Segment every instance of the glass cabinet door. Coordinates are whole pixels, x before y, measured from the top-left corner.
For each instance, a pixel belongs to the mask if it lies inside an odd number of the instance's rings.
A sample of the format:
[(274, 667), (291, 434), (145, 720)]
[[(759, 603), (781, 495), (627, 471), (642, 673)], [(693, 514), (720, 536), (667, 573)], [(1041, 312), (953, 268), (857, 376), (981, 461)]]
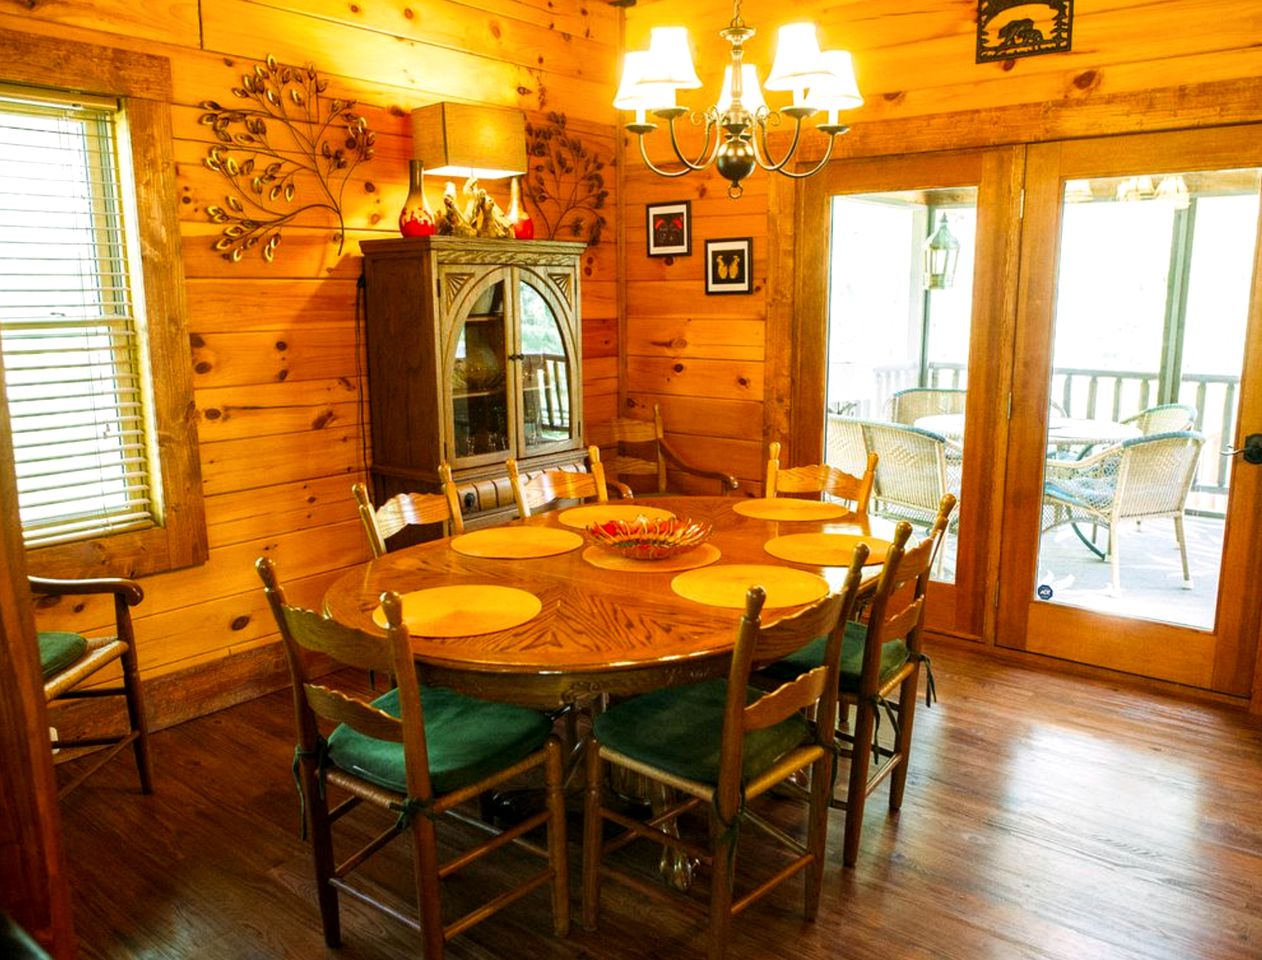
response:
[(520, 329), (522, 438), (523, 453), (535, 453), (553, 443), (568, 441), (574, 432), (571, 397), (571, 360), (558, 316), (537, 288), (525, 280), (520, 280), (518, 285)]
[(483, 458), (502, 459), (511, 455), (509, 387), (506, 360), (506, 302), (507, 278), (501, 278), (490, 284), (482, 291), (460, 323), (451, 372), (450, 395), (452, 399), (453, 429), (453, 460), (460, 461)]

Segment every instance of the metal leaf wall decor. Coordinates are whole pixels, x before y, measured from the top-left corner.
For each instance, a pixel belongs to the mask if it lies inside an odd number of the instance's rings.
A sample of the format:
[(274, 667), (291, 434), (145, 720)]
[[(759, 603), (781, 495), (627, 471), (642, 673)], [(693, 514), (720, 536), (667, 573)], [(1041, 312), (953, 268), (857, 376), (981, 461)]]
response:
[(590, 246), (597, 243), (607, 222), (602, 212), (607, 196), (603, 172), (606, 163), (576, 135), (567, 131), (567, 119), (564, 113), (550, 112), (544, 124), (526, 123), (527, 149), (530, 166), (521, 191), (537, 210), (536, 225), (542, 227), (541, 235), (548, 238), (585, 240)]
[(328, 85), (311, 64), (301, 67), (280, 64), (271, 54), (231, 91), (233, 97), (247, 103), (239, 108), (226, 107), (213, 100), (202, 101), (201, 123), (210, 127), (220, 144), (211, 147), (202, 164), (225, 177), (231, 191), (225, 197), (225, 206), (207, 206), (210, 221), (225, 225), (213, 248), (234, 263), (257, 245), (265, 262), (273, 261), (283, 226), (313, 211), (327, 211), (337, 218), (340, 255), (345, 237), (341, 197), (354, 168), (373, 157), (375, 138), (364, 117), (354, 111), (355, 101), (323, 98)]

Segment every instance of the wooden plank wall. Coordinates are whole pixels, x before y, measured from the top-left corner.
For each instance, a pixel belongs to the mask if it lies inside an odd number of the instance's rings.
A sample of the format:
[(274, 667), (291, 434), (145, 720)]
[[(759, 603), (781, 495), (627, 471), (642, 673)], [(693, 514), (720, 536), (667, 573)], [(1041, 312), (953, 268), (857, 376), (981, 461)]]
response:
[[(317, 605), (326, 585), (369, 553), (349, 490), (365, 469), (360, 407), (364, 387), (355, 318), (359, 239), (396, 236), (397, 215), (407, 192), (411, 109), (443, 99), (518, 107), (532, 123), (547, 123), (551, 111), (566, 115), (569, 131), (607, 162), (606, 187), (614, 191), (614, 114), (610, 106), (620, 23), (612, 7), (576, 0), (388, 0), (372, 5), (323, 0), (217, 0), (152, 5), (126, 0), (33, 2), (0, 4), (0, 29), (44, 34), (157, 54), (171, 59), (174, 87), (172, 106), (191, 346), (210, 547), (207, 565), (148, 578), (136, 621), (140, 661), (147, 679), (200, 667), (195, 688), (206, 705), (231, 702), (205, 674), (237, 679), (250, 663), (274, 665), (275, 632), (252, 563), (261, 554), (273, 556), (298, 601)], [(252, 253), (233, 265), (210, 248), (219, 228), (207, 221), (206, 205), (223, 202), (224, 183), (200, 162), (214, 141), (197, 105), (208, 98), (230, 106), (232, 87), (269, 54), (286, 64), (314, 64), (329, 84), (328, 96), (354, 99), (377, 135), (376, 158), (356, 170), (345, 193), (346, 242), (340, 251), (332, 221), (286, 226), (273, 264)], [(590, 416), (612, 416), (617, 398), (616, 204), (609, 203), (609, 226), (583, 263), (585, 406)], [(91, 630), (109, 623), (110, 608), (91, 604), (40, 611), (40, 626)], [(150, 700), (159, 725), (197, 712), (198, 705)], [(508, 181), (486, 184), (507, 208)], [(429, 184), (432, 204), (442, 195), (440, 181)], [(182, 685), (162, 680), (157, 689), (178, 692)]]
[[(792, 277), (769, 274), (768, 262), (793, 228), (791, 207), (780, 214), (763, 172), (752, 176), (740, 201), (725, 198), (726, 182), (712, 174), (692, 174), (674, 181), (662, 179), (645, 170), (630, 136), (621, 195), (626, 233), (625, 408), (640, 417), (660, 402), (670, 436), (703, 467), (733, 471), (750, 490), (758, 490), (766, 442), (782, 438), (774, 410), (763, 401), (788, 395), (787, 373), (774, 366), (776, 345), (766, 343), (765, 326), (768, 308), (792, 309)], [(1027, 104), (1036, 112), (1048, 103), (1084, 104), (1117, 94), (1257, 76), (1262, 70), (1262, 50), (1254, 42), (1258, 21), (1257, 4), (1220, 0), (1158, 0), (1138, 6), (1118, 0), (1076, 0), (1072, 51), (981, 65), (974, 63), (976, 0), (806, 0), (789, 8), (766, 0), (745, 0), (741, 16), (759, 32), (746, 44), (745, 59), (767, 76), (779, 24), (809, 19), (818, 23), (821, 47), (851, 49), (865, 106), (842, 116), (855, 130), (839, 142), (840, 154), (864, 153), (862, 124)], [(704, 89), (682, 93), (679, 102), (694, 107), (713, 102), (730, 46), (717, 35), (732, 17), (732, 6), (722, 0), (642, 0), (626, 11), (625, 48), (645, 49), (653, 25), (687, 25)], [(706, 238), (753, 237), (755, 292), (749, 296), (706, 297), (702, 269)], [(688, 199), (693, 203), (692, 256), (650, 260), (645, 253), (645, 204)], [(1142, 110), (1110, 116), (1101, 133), (1143, 129)], [(649, 157), (664, 161), (670, 147), (654, 143)], [(951, 148), (950, 129), (944, 130), (940, 148)]]

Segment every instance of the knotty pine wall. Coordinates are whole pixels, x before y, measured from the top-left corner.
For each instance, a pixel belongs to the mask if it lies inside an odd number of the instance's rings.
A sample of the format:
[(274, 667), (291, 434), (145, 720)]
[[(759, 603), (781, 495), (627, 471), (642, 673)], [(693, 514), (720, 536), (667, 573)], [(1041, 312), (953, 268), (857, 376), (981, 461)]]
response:
[[(740, 200), (727, 200), (725, 180), (695, 173), (677, 180), (663, 180), (646, 170), (630, 137), (621, 188), (626, 234), (625, 406), (636, 416), (660, 402), (669, 434), (701, 466), (734, 472), (748, 489), (758, 490), (767, 441), (783, 438), (783, 417), (772, 409), (786, 398), (789, 386), (764, 335), (767, 312), (774, 304), (792, 310), (793, 277), (768, 277), (769, 246), (794, 228), (791, 206), (781, 215), (769, 201), (768, 174), (755, 173)], [(1157, 0), (1139, 5), (1121, 0), (1076, 0), (1072, 51), (981, 65), (974, 63), (976, 0), (804, 0), (791, 6), (769, 0), (745, 0), (741, 15), (759, 33), (746, 44), (746, 62), (757, 64), (764, 79), (769, 71), (778, 25), (809, 19), (818, 23), (822, 47), (851, 49), (866, 106), (842, 115), (854, 130), (839, 141), (838, 156), (865, 153), (863, 124), (1026, 104), (1036, 113), (1049, 103), (1085, 104), (1108, 96), (1187, 84), (1255, 77), (1262, 73), (1262, 48), (1257, 45), (1259, 4), (1225, 0)], [(731, 19), (732, 5), (724, 0), (641, 0), (626, 11), (625, 48), (644, 49), (653, 25), (687, 25), (704, 89), (682, 93), (679, 102), (695, 107), (713, 102), (730, 47), (717, 34)], [(702, 274), (706, 238), (753, 237), (755, 292), (748, 296), (705, 296)], [(692, 256), (665, 260), (645, 256), (645, 204), (688, 199), (693, 204)], [(1107, 118), (1098, 133), (1144, 129), (1143, 110), (1125, 110)], [(652, 158), (665, 161), (670, 147), (658, 144), (648, 150)], [(940, 147), (953, 147), (948, 126)], [(795, 270), (816, 269), (818, 265), (795, 264)]]
[[(619, 24), (615, 10), (596, 0), (379, 0), (375, 4), (329, 0), (211, 0), (141, 3), (130, 0), (25, 0), (0, 4), (0, 27), (158, 54), (171, 60), (174, 92), (172, 105), (191, 346), (210, 552), (207, 565), (148, 578), (136, 621), (140, 661), (150, 687), (150, 713), (158, 726), (246, 697), (283, 677), (275, 631), (252, 563), (257, 556), (272, 555), (296, 600), (315, 605), (330, 582), (369, 553), (349, 490), (365, 467), (359, 405), (364, 387), (354, 322), (360, 239), (397, 236), (397, 214), (406, 196), (411, 109), (442, 99), (515, 106), (538, 124), (553, 110), (567, 115), (568, 129), (607, 162), (608, 226), (583, 263), (584, 399), (587, 417), (611, 417), (617, 401), (616, 247), (613, 89)], [(345, 193), (346, 242), (340, 253), (332, 221), (308, 220), (284, 228), (274, 264), (266, 264), (255, 252), (233, 265), (210, 248), (220, 231), (206, 219), (206, 205), (223, 202), (224, 183), (200, 163), (214, 140), (199, 120), (204, 99), (232, 105), (231, 88), (270, 53), (286, 64), (314, 64), (329, 84), (327, 95), (355, 99), (377, 137), (375, 160), (357, 169)], [(90, 604), (40, 611), (40, 626), (93, 629), (109, 623), (109, 607)], [(507, 208), (507, 180), (492, 189)], [(442, 183), (430, 183), (431, 203), (440, 199)]]

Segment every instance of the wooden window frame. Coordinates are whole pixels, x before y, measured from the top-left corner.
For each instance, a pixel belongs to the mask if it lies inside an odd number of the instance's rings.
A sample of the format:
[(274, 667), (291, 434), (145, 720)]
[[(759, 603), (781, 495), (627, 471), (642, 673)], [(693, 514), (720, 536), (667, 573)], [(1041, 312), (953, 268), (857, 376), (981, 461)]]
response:
[(126, 103), (142, 273), (146, 352), (143, 361), (151, 372), (153, 413), (163, 509), (160, 526), (31, 549), (26, 558), (31, 574), (72, 577), (111, 575), (143, 576), (205, 563), (208, 552), (186, 320), (185, 287), (180, 237), (170, 107), (172, 84), (168, 58), (39, 35), (6, 31), (0, 34), (0, 81), (120, 98)]

